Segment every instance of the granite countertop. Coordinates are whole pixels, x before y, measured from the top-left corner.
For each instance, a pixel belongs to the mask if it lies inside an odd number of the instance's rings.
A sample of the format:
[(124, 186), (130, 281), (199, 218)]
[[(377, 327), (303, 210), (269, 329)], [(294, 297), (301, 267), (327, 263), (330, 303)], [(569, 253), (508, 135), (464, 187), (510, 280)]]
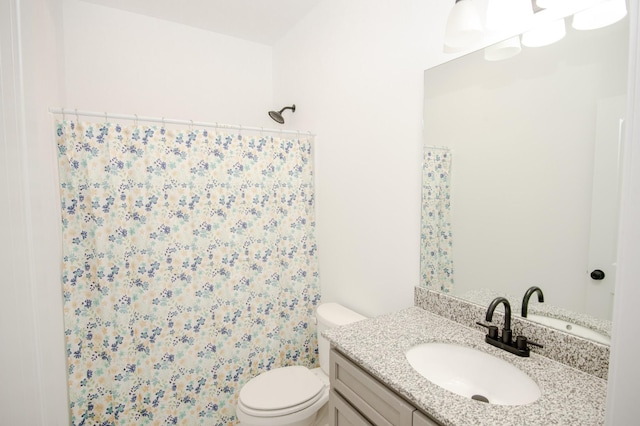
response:
[[(461, 425), (604, 425), (606, 391), (606, 381), (534, 353), (534, 347), (529, 358), (519, 357), (489, 345), (484, 340), (484, 333), (464, 326), (418, 307), (412, 307), (398, 312), (327, 330), (323, 334), (336, 348), (418, 408), (445, 426)], [(488, 404), (460, 396), (436, 385), (419, 375), (409, 364), (404, 354), (407, 349), (418, 344), (429, 342), (444, 342), (460, 344), (478, 349), (510, 362), (531, 377), (541, 389), (542, 395), (535, 403), (518, 406), (509, 406)]]

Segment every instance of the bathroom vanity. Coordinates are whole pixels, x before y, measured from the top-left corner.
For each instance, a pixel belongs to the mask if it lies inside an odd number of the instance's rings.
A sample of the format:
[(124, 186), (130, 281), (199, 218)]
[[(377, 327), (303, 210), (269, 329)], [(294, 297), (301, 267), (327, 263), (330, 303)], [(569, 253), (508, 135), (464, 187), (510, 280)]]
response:
[[(328, 330), (324, 334), (332, 344), (330, 375), (331, 387), (329, 412), (330, 425), (489, 425), (546, 425), (553, 424), (576, 425), (595, 425), (604, 424), (606, 380), (531, 351), (531, 357), (519, 357), (487, 344), (483, 332), (435, 314), (416, 306), (391, 314)], [(430, 342), (442, 342), (469, 347), (487, 353), (510, 363), (534, 380), (540, 389), (540, 397), (532, 403), (520, 405), (501, 405), (483, 402), (453, 393), (429, 381), (410, 366), (405, 354), (411, 347)]]
[(362, 426), (374, 424), (380, 425), (409, 426), (413, 425), (422, 426), (437, 426), (436, 422), (422, 413), (400, 396), (369, 374), (364, 371), (348, 358), (333, 348), (330, 357), (330, 377), (331, 387), (329, 405), (329, 420), (331, 425), (344, 425)]

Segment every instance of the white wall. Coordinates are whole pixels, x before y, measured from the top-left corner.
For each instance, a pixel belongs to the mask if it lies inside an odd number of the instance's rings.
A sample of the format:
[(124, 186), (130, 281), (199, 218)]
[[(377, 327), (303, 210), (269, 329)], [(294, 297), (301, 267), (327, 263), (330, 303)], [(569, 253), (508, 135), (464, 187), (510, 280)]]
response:
[(612, 426), (637, 424), (640, 417), (640, 404), (638, 404), (638, 383), (640, 383), (640, 367), (638, 363), (638, 353), (640, 353), (640, 332), (638, 328), (638, 301), (640, 301), (640, 287), (637, 280), (640, 275), (640, 220), (640, 141), (640, 4), (632, 1), (629, 6), (629, 15), (636, 18), (631, 20), (631, 33), (636, 35), (629, 49), (630, 53), (629, 99), (627, 104), (630, 112), (627, 122), (627, 131), (628, 139), (625, 146), (625, 160), (623, 176), (618, 271), (614, 304), (612, 345), (611, 350), (606, 418), (606, 424)]
[[(32, 0), (27, 2), (3, 0), (2, 23), (2, 119), (3, 123), (2, 154), (2, 232), (2, 287), (0, 331), (3, 350), (0, 356), (0, 423), (19, 425), (49, 424), (54, 425), (68, 425), (62, 307), (59, 266), (60, 254), (58, 195), (56, 185), (55, 149), (51, 136), (52, 126), (46, 107), (62, 101), (61, 46), (62, 7), (59, 1)], [(12, 38), (5, 38), (10, 30)]]
[(62, 309), (62, 293), (60, 285), (60, 213), (57, 180), (56, 148), (51, 136), (52, 128), (51, 119), (47, 111), (48, 107), (64, 101), (62, 22), (62, 0), (21, 1), (21, 18), (25, 114), (26, 120), (28, 188), (30, 224), (29, 241), (31, 248), (31, 262), (30, 267), (34, 301), (33, 310), (35, 316), (38, 346), (38, 370), (40, 377), (39, 390), (42, 398), (40, 416), (44, 424), (62, 425), (68, 423), (65, 364), (66, 360), (63, 332)]
[(170, 22), (76, 0), (64, 0), (64, 22), (66, 105), (61, 105), (70, 108), (221, 123), (261, 126), (270, 125), (267, 111), (272, 109), (272, 50), (269, 46), (250, 42)]
[(428, 59), (440, 56), (441, 41), (428, 36), (444, 31), (444, 19), (448, 6), (446, 2), (402, 1), (355, 1), (324, 0), (274, 47), (274, 85), (277, 104), (296, 103), (298, 109), (288, 120), (289, 127), (311, 130), (318, 134), (315, 153), (317, 206), (316, 204), (321, 286), (324, 301), (338, 301), (366, 315), (377, 315), (409, 306), (413, 304), (413, 288), (419, 281), (420, 180), (422, 116), (423, 72)]
[(3, 420), (11, 423), (20, 421), (23, 410), (28, 408), (21, 403), (31, 396), (33, 404), (39, 409), (25, 412), (24, 418), (26, 422), (37, 423), (41, 404), (41, 395), (37, 391), (40, 378), (37, 369), (37, 335), (34, 314), (32, 309), (33, 293), (29, 273), (29, 257), (27, 205), (24, 189), (27, 185), (23, 161), (25, 157), (24, 119), (21, 106), (22, 101), (21, 78), (19, 71), (19, 57), (12, 54), (15, 47), (11, 40), (20, 35), (15, 27), (18, 22), (16, 1), (3, 0), (0, 4), (0, 90), (3, 96), (0, 112), (0, 168), (2, 172), (0, 192), (3, 207), (0, 211), (0, 237), (3, 243), (0, 249), (0, 267), (2, 271), (2, 297), (0, 301), (0, 338), (4, 349), (0, 354), (0, 405)]

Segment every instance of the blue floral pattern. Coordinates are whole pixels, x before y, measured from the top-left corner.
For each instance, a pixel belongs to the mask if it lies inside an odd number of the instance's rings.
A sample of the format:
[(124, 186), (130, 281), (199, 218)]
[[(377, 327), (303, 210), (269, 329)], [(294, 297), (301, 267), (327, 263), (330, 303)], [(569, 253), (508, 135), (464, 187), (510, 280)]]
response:
[(450, 184), (451, 162), (451, 153), (448, 149), (425, 147), (424, 154), (422, 184), (421, 239), (421, 285), (446, 292), (451, 292), (454, 283), (452, 254), (451, 209)]
[(317, 342), (312, 317), (320, 300), (314, 227), (314, 196), (310, 137), (283, 138), (219, 133), (215, 131), (67, 121), (56, 122), (60, 177), (63, 239), (63, 294), (71, 422), (76, 425), (234, 424), (238, 391), (244, 383), (261, 372), (284, 365), (317, 366)]

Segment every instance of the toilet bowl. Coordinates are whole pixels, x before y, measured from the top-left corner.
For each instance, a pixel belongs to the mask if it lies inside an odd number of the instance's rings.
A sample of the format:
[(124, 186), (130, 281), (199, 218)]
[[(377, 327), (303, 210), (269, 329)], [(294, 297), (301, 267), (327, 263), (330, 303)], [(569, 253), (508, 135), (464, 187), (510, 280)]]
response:
[(240, 391), (236, 411), (236, 415), (242, 426), (307, 426), (312, 425), (320, 409), (327, 403), (329, 396), (329, 342), (321, 336), (322, 331), (328, 328), (348, 324), (366, 318), (336, 303), (328, 303), (318, 306), (316, 313), (320, 364), (320, 368), (310, 369), (303, 366), (290, 366), (273, 369), (255, 377), (245, 384)]
[(236, 410), (236, 414), (242, 426), (276, 425), (299, 426), (306, 426), (312, 424), (318, 411), (328, 401), (329, 389), (329, 378), (318, 369), (311, 370), (302, 366), (292, 366), (274, 369), (262, 374), (251, 380), (241, 389)]

